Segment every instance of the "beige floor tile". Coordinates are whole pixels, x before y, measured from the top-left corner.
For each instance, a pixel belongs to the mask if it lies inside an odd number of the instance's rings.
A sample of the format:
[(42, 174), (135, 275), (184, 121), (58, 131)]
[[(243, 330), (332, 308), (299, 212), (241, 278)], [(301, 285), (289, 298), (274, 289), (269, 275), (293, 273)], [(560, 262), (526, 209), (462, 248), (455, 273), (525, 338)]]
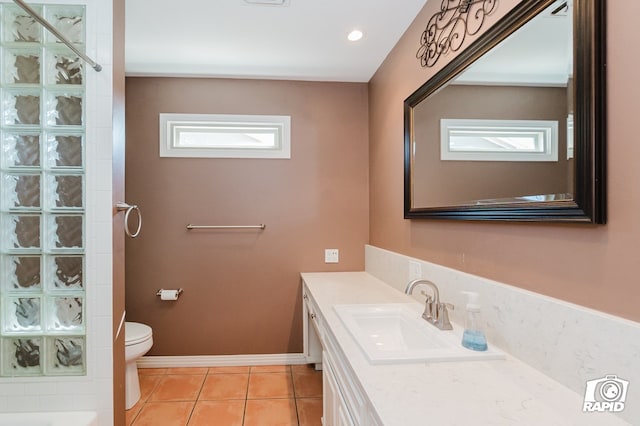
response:
[(126, 426), (177, 426), (184, 425), (195, 426), (292, 426), (321, 426), (322, 406), (322, 372), (314, 370), (313, 365), (297, 365), (291, 366), (271, 365), (267, 366), (240, 366), (199, 368), (175, 368), (139, 369), (141, 400), (126, 413)]
[(184, 374), (186, 375), (190, 374), (203, 375), (207, 374), (209, 368), (205, 367), (178, 367), (176, 368), (167, 368), (167, 373), (165, 374)]
[(304, 397), (322, 397), (322, 373), (313, 371), (311, 372), (293, 372), (293, 381), (296, 398)]
[(322, 370), (316, 370), (314, 366), (314, 364), (300, 364), (296, 365), (291, 365), (290, 367), (293, 374), (302, 373), (310, 373), (308, 374), (322, 373)]
[(226, 401), (197, 401), (188, 424), (190, 426), (243, 426), (243, 422), (245, 406), (245, 400), (230, 400)]
[(146, 402), (153, 391), (157, 385), (160, 381), (162, 377), (161, 375), (139, 375), (139, 382), (141, 395), (139, 401)]
[(246, 400), (244, 426), (298, 426), (296, 407), (294, 399), (258, 399), (254, 400)]
[(132, 425), (133, 422), (145, 404), (143, 401), (138, 401), (135, 405), (128, 410), (125, 411), (125, 417), (126, 425), (128, 426)]
[(223, 366), (221, 367), (210, 367), (208, 370), (208, 374), (224, 374), (245, 373), (250, 373), (250, 366)]
[(247, 395), (248, 384), (249, 380), (249, 374), (245, 373), (246, 374), (213, 374), (207, 375), (198, 399), (201, 400), (216, 400), (245, 399)]
[(195, 402), (151, 402), (145, 404), (139, 414), (134, 421), (133, 426), (186, 426)]
[(300, 426), (322, 426), (322, 422), (323, 402), (322, 398), (297, 398), (296, 401), (298, 417)]
[(160, 380), (151, 394), (148, 401), (195, 401), (198, 396), (206, 375), (165, 375), (160, 378)]
[(261, 366), (251, 366), (251, 373), (287, 373), (291, 371), (290, 366), (286, 365), (263, 365)]
[(251, 373), (249, 377), (249, 385), (247, 398), (250, 399), (275, 398), (292, 398), (294, 395), (291, 374), (287, 373)]

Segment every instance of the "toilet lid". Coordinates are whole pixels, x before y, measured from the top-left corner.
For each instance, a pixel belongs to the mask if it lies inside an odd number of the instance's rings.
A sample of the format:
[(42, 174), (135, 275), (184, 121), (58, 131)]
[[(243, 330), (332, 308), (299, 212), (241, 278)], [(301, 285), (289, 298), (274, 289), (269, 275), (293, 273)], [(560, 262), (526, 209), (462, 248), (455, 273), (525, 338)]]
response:
[(133, 322), (125, 322), (125, 346), (136, 344), (149, 339), (152, 335), (152, 328), (144, 324)]

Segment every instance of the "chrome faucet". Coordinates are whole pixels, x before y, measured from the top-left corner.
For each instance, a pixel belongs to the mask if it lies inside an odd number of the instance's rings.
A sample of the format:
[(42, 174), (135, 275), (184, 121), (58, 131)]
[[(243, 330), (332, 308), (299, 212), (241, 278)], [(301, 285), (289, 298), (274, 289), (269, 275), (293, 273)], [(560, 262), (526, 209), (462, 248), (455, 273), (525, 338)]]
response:
[(415, 287), (419, 285), (425, 285), (432, 289), (433, 297), (428, 294), (425, 303), (425, 309), (421, 317), (441, 330), (452, 330), (453, 328), (449, 320), (448, 313), (448, 308), (454, 309), (454, 306), (448, 303), (440, 302), (439, 290), (434, 282), (424, 279), (417, 279), (409, 282), (405, 289), (405, 294), (411, 295)]

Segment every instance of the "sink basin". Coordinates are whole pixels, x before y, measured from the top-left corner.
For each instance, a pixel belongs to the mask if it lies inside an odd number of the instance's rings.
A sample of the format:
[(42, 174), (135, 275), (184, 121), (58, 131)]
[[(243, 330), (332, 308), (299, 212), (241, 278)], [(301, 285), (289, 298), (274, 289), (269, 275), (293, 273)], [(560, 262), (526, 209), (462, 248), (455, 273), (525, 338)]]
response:
[(371, 364), (382, 364), (421, 362), (465, 361), (499, 359), (504, 358), (504, 354), (493, 348), (483, 352), (470, 350), (461, 346), (461, 331), (441, 331), (421, 318), (420, 306), (413, 304), (379, 304), (373, 305), (355, 304), (353, 305), (335, 305), (334, 309)]

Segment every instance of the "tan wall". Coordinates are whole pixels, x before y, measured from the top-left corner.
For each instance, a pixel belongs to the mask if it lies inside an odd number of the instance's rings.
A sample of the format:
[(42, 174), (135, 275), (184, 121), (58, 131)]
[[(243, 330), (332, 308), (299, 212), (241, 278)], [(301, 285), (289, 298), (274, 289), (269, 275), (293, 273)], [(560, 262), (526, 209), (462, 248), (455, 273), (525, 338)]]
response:
[[(143, 231), (139, 238), (126, 241), (126, 307), (128, 320), (145, 322), (154, 328), (154, 345), (149, 355), (210, 355), (302, 352), (300, 271), (362, 270), (364, 266), (363, 246), (368, 242), (368, 105), (366, 84), (204, 79), (152, 78), (128, 78), (126, 86), (127, 135), (126, 190), (129, 202), (139, 204), (144, 216)], [(159, 112), (292, 115), (292, 146), (290, 160), (195, 159), (158, 158)], [(267, 224), (265, 231), (186, 231), (187, 223), (211, 225)], [(155, 294), (159, 288), (173, 289), (183, 287), (185, 294), (176, 302), (161, 302)], [(340, 248), (340, 264), (324, 264), (324, 248)]]
[[(640, 14), (640, 2), (608, 1), (608, 131), (608, 224), (604, 226), (490, 223), (414, 220), (403, 220), (403, 100), (438, 70), (421, 69), (415, 57), (423, 25), (439, 6), (440, 2), (430, 1), (370, 82), (370, 241), (373, 245), (512, 284), (527, 289), (635, 320), (640, 320), (638, 275), (640, 228), (640, 191), (637, 184), (640, 180), (640, 167), (636, 164), (640, 154), (640, 144), (634, 143), (637, 139), (637, 112), (640, 108), (640, 86), (633, 84), (640, 62), (640, 57), (629, 52), (629, 40), (637, 40), (640, 35), (634, 18)], [(498, 5), (498, 15), (509, 9), (509, 2), (501, 1)]]
[[(566, 88), (552, 87), (478, 86), (466, 85), (449, 85), (424, 101), (413, 110), (416, 146), (413, 171), (413, 206), (418, 207), (431, 207), (452, 205), (475, 200), (573, 192), (567, 181), (569, 166), (566, 157), (566, 134), (567, 98)], [(552, 162), (476, 161), (441, 161), (440, 118), (455, 119), (553, 120), (558, 123), (558, 161)]]

